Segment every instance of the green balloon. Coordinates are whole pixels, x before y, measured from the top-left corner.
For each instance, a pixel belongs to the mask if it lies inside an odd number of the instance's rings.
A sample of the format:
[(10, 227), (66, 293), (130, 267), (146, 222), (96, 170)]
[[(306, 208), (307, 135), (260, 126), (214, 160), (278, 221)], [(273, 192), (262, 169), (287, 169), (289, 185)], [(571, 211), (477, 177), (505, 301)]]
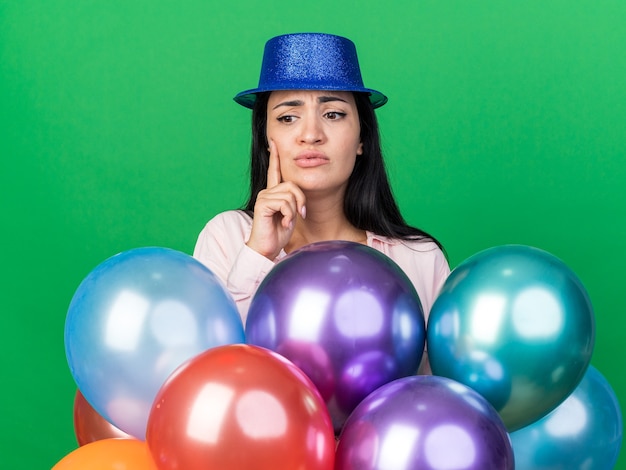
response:
[(592, 305), (586, 290), (575, 273), (556, 257), (540, 249), (522, 245), (505, 245), (488, 249), (471, 257), (455, 268), (446, 281), (430, 312), (427, 330), (428, 351), (433, 374), (456, 380), (474, 389), (486, 398), (497, 410), (509, 431), (517, 430), (545, 416), (567, 398), (583, 378), (591, 359), (595, 336), (595, 323)]

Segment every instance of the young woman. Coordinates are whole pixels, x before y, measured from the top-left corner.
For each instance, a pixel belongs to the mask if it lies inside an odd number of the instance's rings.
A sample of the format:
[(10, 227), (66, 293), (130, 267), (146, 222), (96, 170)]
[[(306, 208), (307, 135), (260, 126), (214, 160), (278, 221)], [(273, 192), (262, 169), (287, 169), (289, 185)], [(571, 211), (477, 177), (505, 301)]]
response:
[(308, 33), (279, 36), (266, 43), (259, 87), (239, 93), (234, 100), (252, 110), (251, 186), (249, 200), (242, 210), (224, 212), (211, 219), (200, 234), (193, 255), (220, 277), (234, 298), (244, 322), (251, 299), (261, 281), (271, 268), (289, 253), (310, 243), (331, 240), (345, 240), (366, 244), (392, 258), (406, 273), (416, 288), (426, 316), (450, 270), (439, 242), (427, 233), (405, 223), (392, 194), (381, 153), (378, 126), (374, 109), (386, 103), (387, 98), (379, 92), (363, 86), (355, 46), (346, 38), (326, 34)]

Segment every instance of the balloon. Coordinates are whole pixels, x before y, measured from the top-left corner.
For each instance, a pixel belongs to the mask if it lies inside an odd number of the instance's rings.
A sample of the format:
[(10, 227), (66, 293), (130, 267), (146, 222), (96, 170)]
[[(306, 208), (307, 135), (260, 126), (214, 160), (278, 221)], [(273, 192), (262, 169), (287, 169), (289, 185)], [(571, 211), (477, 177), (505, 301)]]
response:
[(54, 466), (51, 470), (157, 470), (146, 443), (135, 439), (126, 439), (110, 438), (93, 442), (80, 447), (67, 455)]
[(508, 434), (504, 425), (496, 411), (485, 399), (472, 389), (450, 379), (436, 376), (413, 376), (398, 379), (379, 388), (359, 404), (347, 420), (340, 436), (337, 449), (335, 470), (438, 470), (445, 469), (468, 470), (513, 470), (514, 458)]
[(587, 292), (578, 278), (561, 260), (543, 250), (521, 245), (505, 245), (483, 251), (462, 262), (448, 277), (430, 312), (427, 333), (428, 352), (432, 370), (435, 375), (448, 377), (471, 387), (485, 397), (498, 411), (509, 431), (517, 430), (546, 415), (567, 397), (582, 379), (592, 355), (595, 333), (594, 313)]
[(147, 442), (160, 470), (252, 469), (259, 470), (303, 469), (312, 470), (333, 470), (335, 443), (331, 420), (320, 395), (306, 375), (282, 356), (263, 348), (246, 345), (229, 345), (214, 348), (191, 359), (172, 374), (158, 393), (150, 414), (147, 429)]
[(574, 469), (595, 470), (608, 470), (613, 468), (618, 457), (622, 440), (622, 416), (617, 398), (609, 383), (596, 368), (590, 365), (581, 382), (568, 398), (548, 415), (510, 435), (514, 451), (517, 470), (570, 470)]
[(186, 360), (211, 347), (245, 341), (243, 325), (234, 302), (215, 275), (199, 262), (187, 254), (164, 248), (138, 248), (113, 256), (95, 268), (81, 283), (71, 301), (65, 323), (65, 349), (71, 372), (82, 394), (98, 413), (120, 430), (143, 440), (150, 407), (158, 390), (172, 371)]
[(365, 245), (343, 241), (331, 241), (311, 244), (291, 253), (271, 270), (260, 285), (251, 303), (246, 324), (246, 337), (249, 344), (259, 345), (277, 352), (290, 360), (307, 374), (316, 385), (328, 406), (337, 433), (349, 414), (363, 398), (380, 386), (398, 378), (416, 373), (423, 353), (425, 338), (425, 322), (420, 300), (411, 282), (398, 265), (385, 255)]
[(131, 438), (133, 437), (117, 428), (97, 413), (78, 390), (75, 395), (74, 406), (74, 428), (79, 447), (95, 441), (110, 438)]

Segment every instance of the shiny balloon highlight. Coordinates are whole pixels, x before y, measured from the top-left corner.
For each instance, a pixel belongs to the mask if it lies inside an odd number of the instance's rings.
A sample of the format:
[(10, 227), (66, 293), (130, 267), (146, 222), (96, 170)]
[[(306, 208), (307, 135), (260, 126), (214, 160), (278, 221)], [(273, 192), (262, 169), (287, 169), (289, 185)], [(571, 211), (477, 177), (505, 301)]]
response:
[(251, 303), (246, 325), (246, 335), (248, 343), (271, 349), (289, 359), (309, 376), (319, 390), (329, 409), (336, 432), (340, 430), (347, 417), (367, 395), (382, 385), (398, 378), (416, 373), (422, 357), (425, 343), (425, 321), (420, 301), (412, 283), (396, 263), (382, 253), (362, 244), (340, 241), (313, 243), (292, 253), (273, 268), (260, 285)]
[(229, 345), (214, 348), (191, 359), (172, 374), (157, 395), (150, 414), (147, 430), (147, 442), (160, 470), (252, 469), (259, 470), (294, 469), (333, 470), (335, 445), (334, 434), (329, 414), (319, 393), (306, 375), (282, 356), (263, 348), (246, 345)]
[(509, 431), (517, 430), (543, 417), (561, 403), (577, 387), (589, 364), (595, 340), (595, 320), (589, 296), (576, 274), (556, 257), (540, 249), (521, 245), (505, 245), (482, 251), (462, 263), (450, 274), (432, 308), (429, 317), (427, 339), (430, 363), (434, 374), (451, 378), (476, 390), (490, 402), (498, 411)]
[(102, 417), (119, 429), (139, 439), (144, 438), (150, 407), (159, 389), (169, 375), (186, 360), (212, 347), (227, 344), (245, 342), (243, 325), (233, 300), (213, 273), (192, 257), (174, 250), (156, 247), (130, 250), (109, 258), (94, 269), (80, 284), (71, 301), (65, 322), (65, 350), (72, 375), (84, 397)]
[(505, 427), (497, 412), (484, 398), (471, 389), (450, 379), (436, 376), (414, 376), (402, 378), (380, 387), (359, 404), (347, 420), (340, 436), (337, 449), (335, 470), (418, 470), (454, 469), (459, 470), (514, 470), (514, 460), (510, 440)]
[(623, 433), (623, 426), (621, 410), (615, 393), (608, 382), (595, 367), (590, 365), (580, 384), (569, 397), (548, 415), (510, 435), (514, 451), (517, 470), (566, 470), (582, 468), (586, 470), (609, 470), (613, 468), (619, 455)]

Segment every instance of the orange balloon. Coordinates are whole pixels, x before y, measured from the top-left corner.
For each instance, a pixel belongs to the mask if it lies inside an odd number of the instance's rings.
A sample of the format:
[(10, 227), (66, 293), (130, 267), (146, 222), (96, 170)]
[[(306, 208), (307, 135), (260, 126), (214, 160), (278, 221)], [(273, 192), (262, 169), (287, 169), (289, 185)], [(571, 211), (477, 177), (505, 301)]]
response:
[(80, 447), (67, 455), (54, 466), (51, 470), (157, 470), (157, 469), (146, 443), (135, 439), (126, 439), (113, 438), (95, 441)]
[(146, 439), (156, 462), (161, 470), (251, 469), (258, 470), (333, 470), (335, 443), (333, 426), (325, 402), (309, 378), (291, 362), (274, 352), (256, 346), (237, 344), (212, 348), (189, 360), (170, 376), (157, 394), (149, 416)]
[(79, 446), (81, 446), (99, 440), (110, 438), (134, 438), (109, 422), (96, 411), (83, 396), (79, 390), (77, 390), (74, 402), (74, 427), (75, 433)]

